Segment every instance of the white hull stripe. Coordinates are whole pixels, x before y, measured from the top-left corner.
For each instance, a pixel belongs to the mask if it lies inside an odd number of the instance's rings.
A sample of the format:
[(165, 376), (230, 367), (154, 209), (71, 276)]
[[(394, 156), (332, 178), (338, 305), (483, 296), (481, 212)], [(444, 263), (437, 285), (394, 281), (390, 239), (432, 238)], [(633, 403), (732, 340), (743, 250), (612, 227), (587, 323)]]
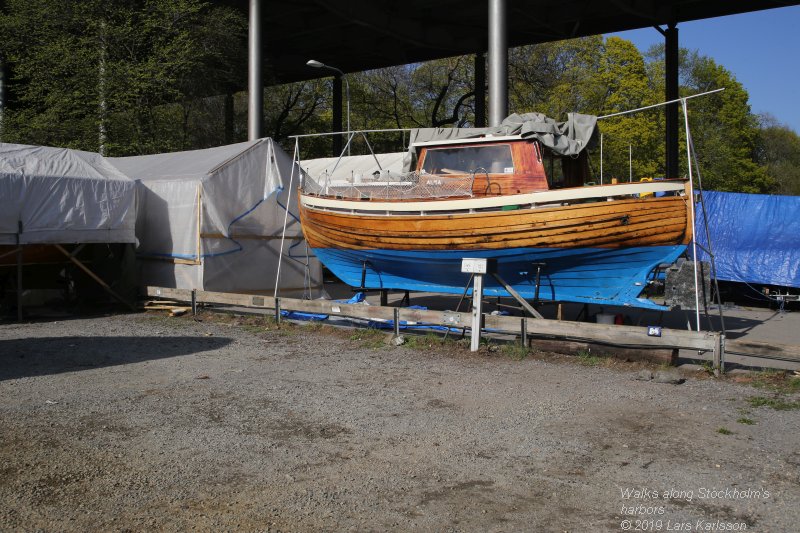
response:
[(684, 191), (686, 182), (682, 181), (655, 181), (621, 184), (592, 186), (544, 191), (523, 194), (476, 198), (423, 201), (410, 201), (384, 202), (364, 200), (343, 200), (301, 194), (300, 199), (304, 207), (366, 212), (379, 211), (385, 212), (389, 211), (406, 212), (464, 211), (514, 205), (546, 204), (583, 199), (604, 198), (646, 193)]

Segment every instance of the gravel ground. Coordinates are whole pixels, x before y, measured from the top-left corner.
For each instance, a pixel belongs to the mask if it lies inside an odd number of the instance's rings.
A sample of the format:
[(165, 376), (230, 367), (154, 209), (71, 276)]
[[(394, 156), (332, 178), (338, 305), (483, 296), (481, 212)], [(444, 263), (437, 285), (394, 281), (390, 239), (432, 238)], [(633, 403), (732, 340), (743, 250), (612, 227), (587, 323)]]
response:
[[(681, 386), (634, 380), (642, 366), (539, 354), (516, 361), (513, 351), (501, 349), (472, 354), (461, 345), (442, 348), (425, 341), (402, 347), (387, 347), (378, 336), (361, 332), (332, 332), (312, 326), (263, 327), (253, 319), (205, 316), (199, 321), (150, 313), (0, 326), (0, 531), (407, 531), (616, 531), (627, 529), (698, 531), (715, 523), (752, 531), (796, 531), (800, 518), (800, 410), (753, 407), (747, 398), (774, 394), (745, 384), (690, 375)], [(797, 394), (780, 397), (794, 407)]]

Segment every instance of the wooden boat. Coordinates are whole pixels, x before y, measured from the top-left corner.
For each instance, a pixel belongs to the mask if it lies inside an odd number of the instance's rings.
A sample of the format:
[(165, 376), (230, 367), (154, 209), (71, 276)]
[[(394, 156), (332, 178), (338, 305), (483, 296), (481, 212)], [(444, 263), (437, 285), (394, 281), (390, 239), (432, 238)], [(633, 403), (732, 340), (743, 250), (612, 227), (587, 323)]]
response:
[[(500, 278), (526, 299), (551, 300), (664, 309), (640, 295), (658, 265), (675, 262), (692, 238), (688, 181), (674, 180), (583, 186), (588, 172), (588, 156), (558, 158), (539, 142), (519, 135), (418, 143), (413, 147), (418, 161), (413, 173), (399, 175), (385, 171), (338, 180), (305, 177), (300, 194), (300, 213), (304, 234), (312, 250), (333, 273), (351, 286), (372, 289), (401, 289), (462, 294), (470, 277), (460, 271), (462, 258), (473, 257), (493, 259)], [(484, 294), (508, 297), (509, 293), (499, 280), (486, 275)]]

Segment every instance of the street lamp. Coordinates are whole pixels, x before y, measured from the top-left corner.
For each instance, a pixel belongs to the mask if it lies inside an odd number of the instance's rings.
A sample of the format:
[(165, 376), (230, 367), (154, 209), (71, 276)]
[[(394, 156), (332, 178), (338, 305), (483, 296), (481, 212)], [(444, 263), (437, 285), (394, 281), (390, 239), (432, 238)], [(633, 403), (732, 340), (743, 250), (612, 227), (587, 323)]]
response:
[[(323, 63), (312, 59), (307, 61), (306, 65), (315, 68), (321, 68), (333, 71), (337, 73), (340, 79), (344, 80), (346, 91), (347, 113), (347, 126), (348, 138), (350, 134), (350, 103), (349, 84), (343, 71), (335, 67)], [(350, 155), (350, 147), (348, 143), (348, 155)]]

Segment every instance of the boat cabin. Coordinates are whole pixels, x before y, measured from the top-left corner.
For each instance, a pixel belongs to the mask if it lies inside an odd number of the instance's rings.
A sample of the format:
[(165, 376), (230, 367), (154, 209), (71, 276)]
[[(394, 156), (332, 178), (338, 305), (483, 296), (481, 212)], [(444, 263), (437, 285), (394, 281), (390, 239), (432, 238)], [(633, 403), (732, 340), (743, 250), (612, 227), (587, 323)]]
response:
[(576, 158), (558, 156), (542, 146), (538, 141), (517, 136), (508, 136), (423, 142), (413, 144), (418, 153), (416, 170), (419, 175), (420, 182), (430, 186), (439, 186), (448, 180), (472, 178), (472, 196), (491, 196), (529, 193), (565, 187), (582, 187), (589, 176), (588, 159), (584, 151)]

